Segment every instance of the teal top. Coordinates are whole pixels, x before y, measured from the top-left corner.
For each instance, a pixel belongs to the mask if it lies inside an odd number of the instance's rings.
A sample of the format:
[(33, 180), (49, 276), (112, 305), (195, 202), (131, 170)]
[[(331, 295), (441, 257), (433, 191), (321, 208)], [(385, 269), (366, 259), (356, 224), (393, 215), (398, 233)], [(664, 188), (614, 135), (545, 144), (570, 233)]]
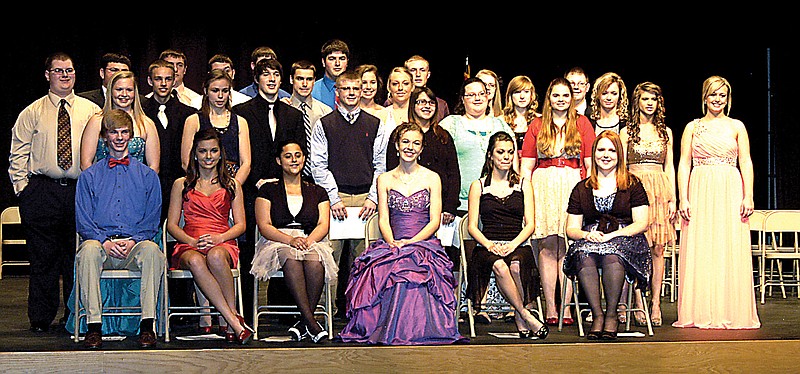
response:
[(456, 150), (461, 177), (459, 197), (460, 203), (459, 210), (467, 211), (468, 207), (468, 195), (470, 186), (473, 181), (479, 179), (490, 137), (497, 132), (505, 130), (514, 140), (514, 133), (510, 126), (498, 117), (488, 116), (481, 120), (468, 120), (462, 115), (449, 115), (440, 122), (440, 126), (451, 134)]
[[(129, 142), (128, 146), (129, 154), (130, 156), (135, 158), (142, 163), (147, 164), (145, 157), (145, 140), (140, 137), (132, 137)], [(105, 158), (110, 154), (103, 138), (99, 138), (94, 162)]]

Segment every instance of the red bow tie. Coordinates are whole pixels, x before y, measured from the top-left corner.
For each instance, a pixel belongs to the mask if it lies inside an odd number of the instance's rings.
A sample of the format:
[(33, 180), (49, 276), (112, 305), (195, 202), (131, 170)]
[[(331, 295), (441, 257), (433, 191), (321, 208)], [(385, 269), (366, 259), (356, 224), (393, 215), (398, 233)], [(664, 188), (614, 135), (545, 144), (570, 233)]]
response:
[(127, 156), (121, 159), (109, 158), (108, 164), (109, 168), (113, 168), (117, 165), (129, 165), (130, 161), (128, 157)]

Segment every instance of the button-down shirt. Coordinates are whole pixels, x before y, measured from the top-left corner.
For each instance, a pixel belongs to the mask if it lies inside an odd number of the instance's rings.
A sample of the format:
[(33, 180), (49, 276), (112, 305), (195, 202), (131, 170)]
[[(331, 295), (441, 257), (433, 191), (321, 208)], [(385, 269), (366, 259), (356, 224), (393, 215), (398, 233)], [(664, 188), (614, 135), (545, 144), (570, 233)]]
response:
[[(338, 195), (338, 187), (334, 176), (328, 168), (328, 141), (324, 130), (320, 120), (316, 120), (312, 131), (311, 152), (312, 172), (316, 183), (325, 189), (328, 194), (331, 205), (338, 203), (342, 200)], [(384, 133), (384, 125), (380, 122), (373, 146), (373, 152), (372, 163), (374, 170), (372, 183), (367, 198), (377, 204), (377, 177), (385, 171), (385, 149), (383, 146), (385, 143), (384, 137), (389, 135)], [(346, 118), (347, 111), (340, 107), (336, 109)], [(356, 108), (353, 112), (356, 120), (361, 111), (360, 108)]]
[(159, 178), (153, 170), (131, 156), (129, 165), (119, 165), (109, 168), (108, 157), (97, 162), (85, 170), (79, 177), (76, 190), (76, 229), (83, 240), (97, 240), (102, 242), (111, 235), (128, 235), (136, 242), (153, 239), (158, 231), (161, 212), (161, 192)]
[(331, 79), (326, 76), (324, 76), (315, 82), (312, 91), (312, 97), (318, 100), (332, 108), (336, 108), (336, 102), (335, 81)]
[[(258, 86), (255, 82), (249, 85), (238, 91), (239, 92), (252, 98), (258, 94)], [(291, 96), (288, 92), (282, 89), (279, 89), (278, 94), (278, 99), (287, 98)]]
[(66, 172), (60, 168), (57, 161), (58, 127), (58, 113), (61, 97), (50, 91), (47, 95), (33, 102), (20, 113), (15, 124), (12, 129), (12, 136), (9, 159), (9, 175), (13, 185), (15, 193), (18, 194), (27, 186), (29, 175), (43, 175), (54, 179), (66, 178), (77, 179), (81, 172), (79, 163), (81, 138), (85, 125), (92, 116), (99, 112), (100, 108), (89, 100), (71, 93), (65, 98), (71, 122), (72, 156), (73, 165)]

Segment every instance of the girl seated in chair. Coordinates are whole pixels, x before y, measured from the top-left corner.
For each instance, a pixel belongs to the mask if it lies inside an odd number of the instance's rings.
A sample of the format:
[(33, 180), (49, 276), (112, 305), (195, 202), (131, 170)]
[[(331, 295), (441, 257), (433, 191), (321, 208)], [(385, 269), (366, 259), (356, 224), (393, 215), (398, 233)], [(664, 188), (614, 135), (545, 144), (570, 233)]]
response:
[(256, 244), (256, 252), (252, 262), (251, 273), (260, 280), (266, 280), (282, 270), (286, 284), (301, 313), (301, 320), (289, 329), (290, 336), (297, 341), (309, 338), (316, 344), (328, 338), (328, 332), (314, 319), (314, 311), (319, 302), (325, 282), (337, 282), (338, 267), (332, 256), (333, 250), (327, 237), (330, 223), (330, 205), (328, 195), (324, 188), (303, 180), (301, 175), (306, 159), (304, 150), (295, 140), (289, 140), (280, 145), (276, 161), (282, 167), (282, 176), (278, 180), (264, 183), (259, 189), (255, 205), (255, 211), (258, 230), (262, 237)]
[[(648, 287), (652, 266), (649, 244), (643, 233), (647, 228), (648, 216), (648, 198), (641, 181), (627, 170), (619, 135), (607, 129), (599, 134), (593, 144), (590, 176), (576, 184), (571, 194), (567, 210), (568, 215), (566, 231), (567, 236), (574, 241), (567, 251), (564, 263), (564, 273), (572, 279), (578, 277), (592, 312), (592, 326), (586, 337), (590, 340), (615, 340), (617, 336), (618, 318), (617, 306), (621, 296), (626, 277), (635, 278), (637, 286), (644, 290)], [(601, 298), (599, 268), (602, 268), (602, 287), (605, 292), (606, 310), (602, 309)]]
[[(187, 176), (177, 179), (172, 186), (167, 222), (167, 230), (177, 241), (172, 257), (172, 268), (189, 269), (196, 284), (211, 303), (224, 318), (228, 325), (226, 337), (228, 341), (246, 344), (251, 340), (253, 332), (236, 311), (236, 297), (231, 269), (237, 266), (239, 251), (235, 239), (245, 231), (245, 221), (243, 197), (241, 185), (229, 175), (225, 165), (225, 155), (216, 132), (212, 128), (195, 133), (191, 150)], [(179, 224), (182, 213), (185, 223), (182, 228)], [(233, 226), (229, 226), (229, 215), (233, 216)]]

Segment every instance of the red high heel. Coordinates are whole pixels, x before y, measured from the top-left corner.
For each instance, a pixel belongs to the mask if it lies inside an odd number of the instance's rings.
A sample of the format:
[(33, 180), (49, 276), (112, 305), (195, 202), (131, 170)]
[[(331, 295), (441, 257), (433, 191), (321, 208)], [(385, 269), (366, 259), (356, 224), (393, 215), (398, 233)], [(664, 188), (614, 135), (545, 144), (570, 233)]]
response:
[(247, 326), (243, 317), (237, 314), (236, 316), (239, 322), (243, 328), (241, 332), (236, 336), (236, 340), (239, 344), (244, 345), (248, 344), (252, 339), (254, 332), (254, 330), (248, 326)]

